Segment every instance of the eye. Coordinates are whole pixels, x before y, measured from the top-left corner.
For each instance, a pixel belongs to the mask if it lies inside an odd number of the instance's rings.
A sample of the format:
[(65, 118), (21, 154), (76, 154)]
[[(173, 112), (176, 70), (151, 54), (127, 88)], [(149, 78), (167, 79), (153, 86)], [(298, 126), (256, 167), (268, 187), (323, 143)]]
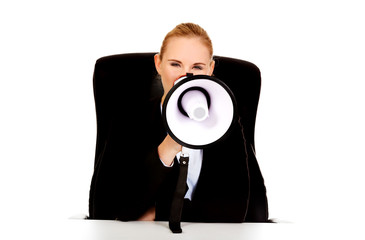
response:
[(180, 67), (180, 64), (175, 62), (173, 62), (169, 64), (172, 66), (175, 67)]
[(203, 67), (198, 65), (196, 66), (194, 66), (193, 69), (199, 70), (203, 70)]

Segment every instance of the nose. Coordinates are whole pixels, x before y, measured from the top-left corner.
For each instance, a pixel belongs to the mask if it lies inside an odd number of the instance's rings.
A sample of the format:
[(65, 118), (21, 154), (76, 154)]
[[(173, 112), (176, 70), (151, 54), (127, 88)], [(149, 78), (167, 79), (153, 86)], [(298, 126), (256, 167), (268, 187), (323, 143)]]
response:
[(187, 67), (185, 67), (184, 72), (184, 74), (190, 73), (191, 71), (191, 69)]

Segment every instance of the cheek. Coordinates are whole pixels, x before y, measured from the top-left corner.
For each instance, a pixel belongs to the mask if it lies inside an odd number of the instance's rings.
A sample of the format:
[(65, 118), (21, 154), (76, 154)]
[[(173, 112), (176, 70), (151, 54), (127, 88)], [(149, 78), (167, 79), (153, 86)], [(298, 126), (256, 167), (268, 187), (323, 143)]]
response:
[(175, 80), (179, 77), (178, 73), (177, 73), (173, 71), (163, 71), (162, 73), (161, 71), (161, 76), (163, 87), (165, 92), (167, 92), (173, 87)]
[(163, 86), (165, 92), (167, 92), (173, 87), (175, 79), (174, 80), (174, 76), (173, 74), (166, 72), (162, 72), (164, 73), (161, 73), (162, 86)]
[(197, 74), (206, 75), (210, 75), (210, 73), (209, 69), (203, 69), (205, 70), (201, 70), (197, 72)]

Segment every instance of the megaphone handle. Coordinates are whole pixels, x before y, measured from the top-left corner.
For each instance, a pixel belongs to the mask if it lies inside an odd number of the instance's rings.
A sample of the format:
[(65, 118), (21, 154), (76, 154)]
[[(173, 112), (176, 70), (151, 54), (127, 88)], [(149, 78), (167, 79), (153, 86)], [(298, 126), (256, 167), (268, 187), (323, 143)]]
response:
[(188, 169), (189, 158), (189, 154), (185, 154), (182, 151), (180, 159), (180, 163), (179, 174), (175, 192), (174, 195), (171, 206), (169, 222), (169, 226), (170, 230), (174, 233), (180, 233), (182, 232), (181, 225), (181, 220), (182, 210), (184, 202), (184, 198), (186, 191), (186, 184)]

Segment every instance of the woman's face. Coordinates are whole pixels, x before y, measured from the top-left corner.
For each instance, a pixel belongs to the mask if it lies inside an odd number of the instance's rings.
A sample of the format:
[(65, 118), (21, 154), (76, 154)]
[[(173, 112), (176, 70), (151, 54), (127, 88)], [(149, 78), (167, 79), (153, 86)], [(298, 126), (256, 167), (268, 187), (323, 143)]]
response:
[(169, 40), (162, 60), (158, 54), (155, 55), (155, 63), (156, 69), (160, 75), (162, 80), (162, 84), (164, 89), (164, 95), (162, 101), (168, 92), (173, 86), (175, 81), (180, 77), (187, 73), (191, 73), (195, 75), (212, 75), (214, 68), (214, 61), (212, 61), (208, 48), (203, 44), (199, 38), (174, 37)]

